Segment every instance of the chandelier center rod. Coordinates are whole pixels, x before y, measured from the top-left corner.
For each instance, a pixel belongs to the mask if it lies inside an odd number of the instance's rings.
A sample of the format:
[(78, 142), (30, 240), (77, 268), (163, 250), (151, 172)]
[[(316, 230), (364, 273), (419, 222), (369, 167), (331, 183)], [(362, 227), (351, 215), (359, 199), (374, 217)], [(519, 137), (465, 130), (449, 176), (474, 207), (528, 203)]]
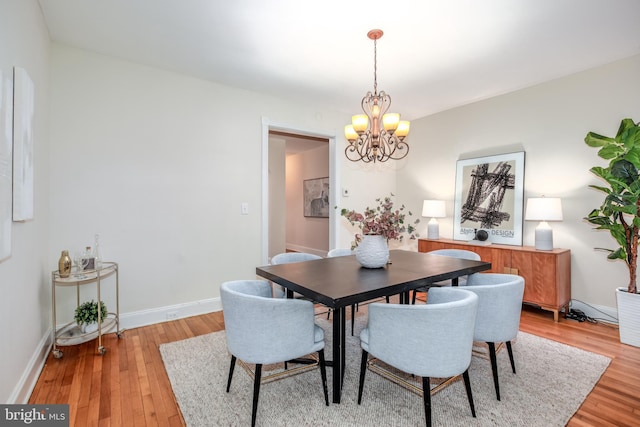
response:
[(378, 95), (377, 88), (377, 40), (382, 37), (383, 31), (379, 29), (373, 29), (367, 33), (368, 38), (374, 41), (374, 95), (376, 96)]

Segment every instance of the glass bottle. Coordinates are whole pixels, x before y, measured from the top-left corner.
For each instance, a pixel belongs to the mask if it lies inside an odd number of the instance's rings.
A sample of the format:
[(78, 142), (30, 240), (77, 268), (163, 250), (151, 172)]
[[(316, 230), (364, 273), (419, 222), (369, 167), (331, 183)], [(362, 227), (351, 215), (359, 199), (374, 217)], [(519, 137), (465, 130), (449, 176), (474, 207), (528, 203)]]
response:
[(95, 259), (91, 249), (91, 246), (86, 246), (85, 251), (82, 256), (82, 266), (83, 270), (91, 270), (95, 269)]
[(94, 257), (95, 265), (95, 269), (100, 270), (102, 267), (102, 259), (100, 251), (99, 240), (99, 234), (95, 234), (95, 238), (94, 249), (93, 253)]
[(67, 278), (70, 276), (72, 265), (72, 261), (69, 255), (68, 250), (64, 250), (61, 252), (61, 256), (58, 263), (59, 271), (58, 269), (60, 278)]

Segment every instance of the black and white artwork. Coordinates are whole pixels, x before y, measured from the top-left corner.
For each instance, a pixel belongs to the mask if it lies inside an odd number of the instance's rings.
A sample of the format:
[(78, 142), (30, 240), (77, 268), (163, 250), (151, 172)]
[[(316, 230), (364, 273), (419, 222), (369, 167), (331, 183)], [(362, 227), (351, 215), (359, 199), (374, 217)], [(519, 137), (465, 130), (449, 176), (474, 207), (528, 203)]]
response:
[(329, 218), (329, 177), (305, 180), (303, 182), (303, 192), (304, 214), (305, 217), (314, 217)]
[(454, 214), (454, 239), (461, 240), (472, 240), (479, 229), (485, 230), (488, 234), (488, 242), (522, 246), (524, 160), (525, 152), (516, 152), (478, 158), (458, 160), (456, 170), (455, 209)]

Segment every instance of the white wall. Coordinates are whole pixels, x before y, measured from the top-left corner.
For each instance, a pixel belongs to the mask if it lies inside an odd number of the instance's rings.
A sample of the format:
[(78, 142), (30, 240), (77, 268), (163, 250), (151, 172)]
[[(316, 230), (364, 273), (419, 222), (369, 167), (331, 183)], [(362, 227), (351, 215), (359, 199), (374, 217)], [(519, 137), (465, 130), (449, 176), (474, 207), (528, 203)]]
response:
[(49, 230), (49, 193), (48, 178), (49, 172), (48, 119), (49, 63), (49, 42), (48, 35), (37, 1), (0, 0), (0, 69), (4, 77), (11, 76), (15, 65), (25, 69), (34, 83), (35, 94), (34, 137), (34, 172), (35, 184), (34, 219), (26, 222), (14, 222), (12, 226), (12, 256), (0, 263), (0, 342), (2, 346), (0, 353), (0, 402), (22, 401), (29, 397), (24, 393), (37, 378), (31, 375), (38, 370), (44, 356), (36, 352), (46, 335), (51, 322), (49, 273), (53, 265), (52, 259), (60, 256), (60, 252), (51, 255), (47, 246)]
[[(100, 233), (104, 258), (120, 262), (121, 311), (128, 312), (217, 297), (219, 284), (226, 280), (255, 276), (255, 268), (260, 262), (260, 215), (261, 117), (266, 116), (275, 121), (331, 132), (345, 120), (313, 109), (290, 105), (283, 101), (58, 45), (54, 45), (52, 69), (51, 163), (57, 166), (51, 171), (52, 213), (51, 254), (66, 248), (73, 250), (92, 242), (94, 233)], [(241, 202), (249, 202), (249, 215), (240, 215)]]
[[(516, 92), (440, 113), (412, 122), (410, 163), (398, 173), (397, 190), (401, 199), (419, 213), (423, 198), (446, 199), (448, 218), (440, 220), (440, 236), (449, 238), (453, 236), (452, 223), (456, 161), (461, 154), (488, 148), (522, 144), (526, 152), (525, 167), (525, 198), (542, 195), (562, 197), (564, 221), (551, 224), (554, 231), (554, 246), (572, 249), (572, 298), (596, 305), (609, 307), (615, 312), (614, 287), (627, 285), (628, 275), (624, 262), (608, 262), (604, 253), (595, 251), (594, 247), (615, 247), (608, 233), (594, 231), (582, 218), (601, 203), (601, 195), (587, 186), (599, 182), (589, 171), (592, 166), (602, 164), (596, 150), (583, 143), (588, 131), (614, 136), (622, 118), (629, 117), (640, 122), (640, 55), (618, 62)], [(524, 222), (524, 245), (533, 245), (536, 223)], [(426, 220), (421, 231), (426, 236)]]

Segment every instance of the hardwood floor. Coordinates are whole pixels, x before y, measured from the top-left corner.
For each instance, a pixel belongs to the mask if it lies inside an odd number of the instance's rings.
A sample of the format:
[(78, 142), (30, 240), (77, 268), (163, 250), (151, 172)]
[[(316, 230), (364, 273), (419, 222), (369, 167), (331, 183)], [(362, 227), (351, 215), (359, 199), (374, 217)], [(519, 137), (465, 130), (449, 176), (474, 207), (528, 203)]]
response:
[[(70, 403), (70, 426), (179, 426), (184, 425), (158, 350), (159, 344), (183, 339), (224, 329), (222, 311), (125, 331), (120, 340), (113, 333), (105, 336), (104, 345), (108, 350), (104, 356), (96, 355), (96, 341), (63, 348), (64, 357), (56, 360), (50, 355), (29, 401), (33, 404)], [(555, 324), (551, 313), (525, 306), (522, 315), (520, 330), (611, 357), (612, 362), (584, 403), (570, 421), (567, 426), (640, 426), (640, 348), (620, 344), (617, 328), (604, 324), (581, 323), (563, 319)], [(571, 381), (571, 378), (559, 378), (555, 381)]]

